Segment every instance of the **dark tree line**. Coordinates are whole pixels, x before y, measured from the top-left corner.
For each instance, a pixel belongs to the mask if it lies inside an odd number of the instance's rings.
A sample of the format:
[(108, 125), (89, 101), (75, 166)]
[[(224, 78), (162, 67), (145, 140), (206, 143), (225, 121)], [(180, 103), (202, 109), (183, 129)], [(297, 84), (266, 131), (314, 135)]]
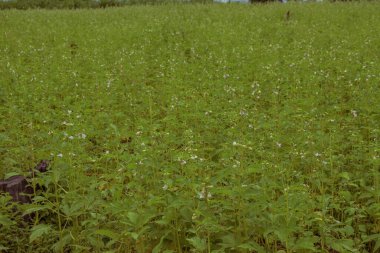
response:
[[(0, 9), (33, 9), (37, 8), (46, 9), (68, 9), (91, 8), (99, 8), (116, 7), (125, 5), (148, 4), (158, 4), (174, 2), (179, 3), (212, 3), (214, 0), (0, 0)], [(250, 0), (251, 3), (277, 2), (281, 0)], [(330, 2), (341, 1), (353, 1), (351, 0), (325, 0)]]
[(123, 5), (125, 1), (115, 0), (11, 0), (0, 2), (0, 9), (32, 9), (36, 8), (49, 9), (67, 9), (90, 8), (102, 8), (115, 6), (119, 6)]

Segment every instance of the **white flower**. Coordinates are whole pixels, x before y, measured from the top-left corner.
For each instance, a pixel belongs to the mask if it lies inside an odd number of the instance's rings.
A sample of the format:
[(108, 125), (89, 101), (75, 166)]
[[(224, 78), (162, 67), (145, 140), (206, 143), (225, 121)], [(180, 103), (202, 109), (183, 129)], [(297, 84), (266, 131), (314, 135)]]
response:
[(196, 155), (192, 155), (191, 158), (193, 160), (198, 158), (198, 156)]
[(233, 146), (237, 146), (238, 144), (235, 140), (232, 144)]
[(75, 125), (73, 123), (69, 123), (65, 121), (64, 122), (63, 120), (62, 125), (71, 126)]
[(67, 111), (68, 115), (69, 115), (73, 112), (70, 110)]
[(358, 115), (356, 110), (351, 110), (351, 112), (353, 116), (353, 117), (357, 117)]
[(278, 142), (276, 142), (277, 147), (280, 148), (282, 147), (282, 144)]
[[(203, 191), (198, 193), (198, 198), (201, 199), (205, 199), (205, 192)], [(207, 194), (207, 199), (209, 199), (213, 196), (212, 195), (209, 191)]]
[(61, 153), (57, 154), (57, 156), (58, 157), (62, 158), (64, 156), (62, 155), (64, 154)]
[(166, 183), (162, 188), (163, 190), (167, 190), (168, 189), (168, 185)]
[(67, 137), (71, 140), (73, 140), (75, 138), (72, 136)]
[(242, 109), (241, 111), (240, 109), (240, 115), (244, 117), (247, 116), (248, 116), (248, 112), (246, 110)]
[(84, 133), (80, 133), (79, 135), (79, 139), (80, 138), (84, 139), (88, 136)]

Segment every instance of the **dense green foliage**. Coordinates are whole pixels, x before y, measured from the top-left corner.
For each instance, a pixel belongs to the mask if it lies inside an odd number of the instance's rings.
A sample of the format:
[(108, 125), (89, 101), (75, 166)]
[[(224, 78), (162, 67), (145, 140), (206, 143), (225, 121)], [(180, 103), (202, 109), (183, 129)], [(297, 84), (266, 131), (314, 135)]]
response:
[(0, 177), (6, 177), (16, 173), (25, 173), (41, 159), (53, 160), (49, 172), (32, 181), (47, 188), (31, 204), (15, 207), (25, 214), (36, 213), (33, 224), (20, 226), (22, 219), (5, 196), (0, 196), (0, 250), (8, 248), (10, 252), (308, 252), (380, 252), (380, 175), (379, 171), (380, 79), (380, 4), (362, 4), (227, 5), (147, 6), (97, 10), (57, 11), (1, 11), (0, 19)]

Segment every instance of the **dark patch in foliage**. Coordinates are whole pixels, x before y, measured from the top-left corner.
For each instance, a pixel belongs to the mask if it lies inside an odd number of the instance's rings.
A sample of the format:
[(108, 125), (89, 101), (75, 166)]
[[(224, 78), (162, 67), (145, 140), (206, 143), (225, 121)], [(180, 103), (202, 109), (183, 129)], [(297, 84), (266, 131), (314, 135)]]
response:
[(30, 175), (26, 177), (21, 175), (13, 176), (9, 178), (4, 180), (0, 180), (0, 192), (9, 193), (13, 201), (18, 202), (24, 204), (31, 203), (31, 199), (30, 195), (34, 193), (33, 187), (29, 184), (28, 179), (36, 176), (36, 172), (45, 173), (50, 163), (46, 160), (41, 160), (30, 173)]
[(70, 48), (70, 52), (72, 56), (75, 56), (79, 47), (78, 46), (76, 43), (72, 42), (71, 42), (69, 46)]
[(120, 143), (123, 144), (130, 143), (132, 141), (132, 137), (123, 137), (120, 139)]

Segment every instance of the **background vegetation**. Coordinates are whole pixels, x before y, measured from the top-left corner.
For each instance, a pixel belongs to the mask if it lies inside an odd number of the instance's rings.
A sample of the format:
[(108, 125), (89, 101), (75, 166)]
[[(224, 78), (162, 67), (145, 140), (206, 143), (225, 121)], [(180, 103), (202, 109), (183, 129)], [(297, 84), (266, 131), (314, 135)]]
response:
[(210, 3), (213, 1), (211, 0), (156, 0), (10, 0), (4, 2), (0, 1), (0, 9), (9, 9), (13, 8), (18, 9), (32, 9), (36, 8), (51, 9), (67, 9), (90, 8), (96, 8), (117, 7), (125, 5), (148, 4), (186, 3), (190, 2), (195, 3)]
[[(213, 0), (0, 0), (0, 9), (33, 9), (37, 8), (46, 9), (67, 9), (90, 8), (99, 8), (114, 7), (118, 7), (126, 5), (147, 5), (145, 4), (154, 5), (160, 4), (183, 3), (202, 3), (204, 4), (213, 2)], [(253, 3), (257, 3), (278, 2), (278, 0), (249, 0)], [(334, 2), (337, 0), (325, 0), (328, 1)], [(314, 0), (310, 0), (311, 2), (316, 1)]]
[[(25, 173), (42, 159), (51, 159), (50, 171), (31, 181), (44, 186), (45, 191), (37, 193), (31, 205), (10, 205), (8, 196), (0, 196), (0, 250), (8, 252), (313, 252), (380, 252), (380, 175), (379, 171), (380, 79), (380, 5), (376, 3), (355, 4), (279, 4), (258, 6), (236, 5), (139, 6), (101, 10), (35, 10), (25, 11), (7, 10), (0, 13), (0, 178)], [(31, 224), (26, 224), (20, 214), (34, 214)]]

